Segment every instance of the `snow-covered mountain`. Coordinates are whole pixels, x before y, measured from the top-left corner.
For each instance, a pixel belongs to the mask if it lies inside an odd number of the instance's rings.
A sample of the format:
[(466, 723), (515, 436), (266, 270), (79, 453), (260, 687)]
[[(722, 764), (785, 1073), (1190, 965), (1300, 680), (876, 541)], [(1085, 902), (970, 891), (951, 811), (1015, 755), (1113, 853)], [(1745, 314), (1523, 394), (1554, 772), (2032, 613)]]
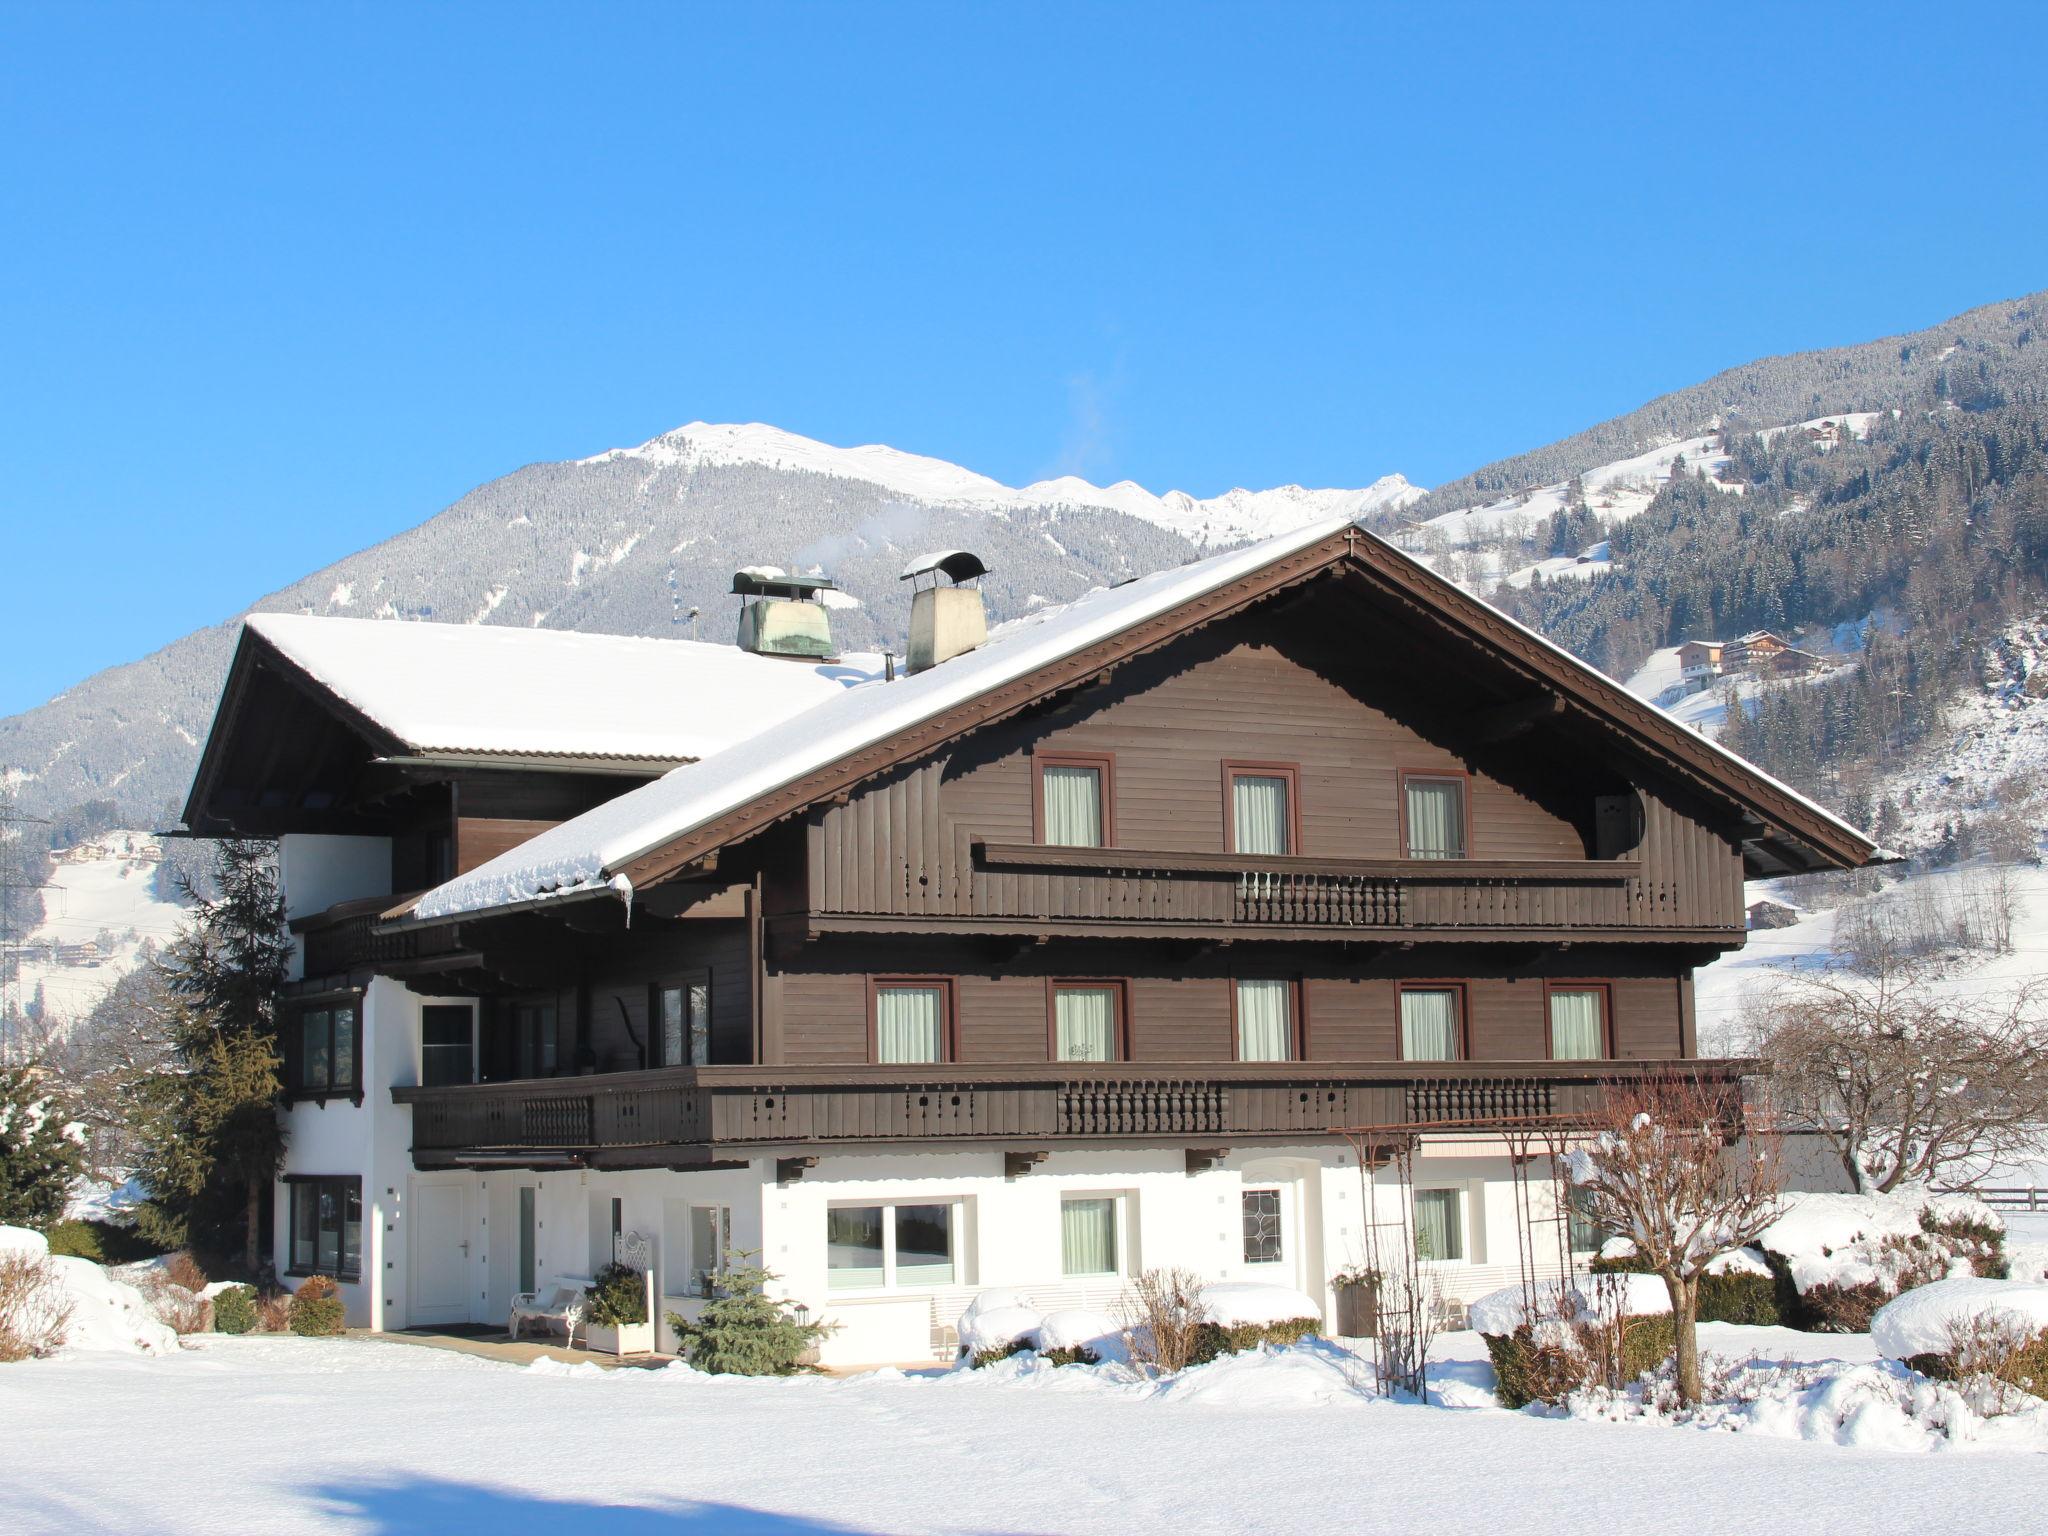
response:
[[(573, 462), (535, 464), (484, 485), (424, 523), (253, 603), (253, 610), (527, 626), (721, 640), (731, 637), (731, 572), (750, 563), (832, 574), (846, 592), (834, 619), (836, 639), (850, 649), (902, 645), (909, 595), (897, 578), (906, 557), (930, 547), (972, 548), (992, 567), (984, 586), (996, 620), (1195, 557), (1211, 548), (1284, 531), (1331, 514), (1387, 515), (1423, 493), (1396, 474), (1361, 489), (1234, 491), (1205, 501), (1175, 490), (1161, 497), (1127, 481), (1104, 488), (1070, 476), (1016, 489), (957, 465), (879, 445), (841, 448), (762, 424), (696, 424)], [(127, 818), (160, 825), (186, 787), (224, 672), (239, 615), (138, 661), (97, 674), (41, 707), (0, 722), (0, 777), (30, 810), (51, 811), (101, 797), (116, 800)]]
[(949, 462), (880, 445), (839, 448), (764, 424), (710, 424), (699, 421), (665, 433), (636, 447), (614, 449), (580, 462), (594, 464), (627, 460), (667, 467), (752, 465), (865, 482), (915, 502), (1018, 514), (1054, 507), (1098, 508), (1120, 512), (1157, 524), (1203, 548), (1263, 538), (1339, 513), (1355, 518), (1406, 506), (1426, 493), (1399, 474), (1385, 475), (1364, 489), (1310, 489), (1292, 484), (1263, 491), (1237, 489), (1203, 500), (1176, 489), (1157, 496), (1128, 479), (1103, 488), (1071, 475), (1014, 488)]

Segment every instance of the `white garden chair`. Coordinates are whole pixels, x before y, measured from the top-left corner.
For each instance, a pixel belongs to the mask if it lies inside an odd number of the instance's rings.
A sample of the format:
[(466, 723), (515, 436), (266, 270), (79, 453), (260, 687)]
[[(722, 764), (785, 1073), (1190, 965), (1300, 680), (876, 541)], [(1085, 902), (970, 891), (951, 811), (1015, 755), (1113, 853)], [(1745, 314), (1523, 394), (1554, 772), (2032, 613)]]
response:
[(551, 1332), (560, 1331), (568, 1345), (574, 1346), (576, 1329), (582, 1324), (588, 1305), (587, 1291), (592, 1281), (585, 1277), (559, 1276), (536, 1291), (516, 1293), (511, 1303), (508, 1331), (513, 1340), (517, 1341), (525, 1324), (540, 1323)]

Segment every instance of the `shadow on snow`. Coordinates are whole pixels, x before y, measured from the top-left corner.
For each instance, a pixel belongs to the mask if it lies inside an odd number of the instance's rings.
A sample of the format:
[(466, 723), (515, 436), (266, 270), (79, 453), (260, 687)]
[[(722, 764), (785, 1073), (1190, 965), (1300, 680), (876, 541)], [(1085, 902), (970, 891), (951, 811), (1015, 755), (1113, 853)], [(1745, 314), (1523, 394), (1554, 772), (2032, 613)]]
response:
[(470, 1532), (501, 1536), (744, 1536), (871, 1536), (877, 1527), (839, 1524), (730, 1504), (686, 1501), (652, 1507), (555, 1498), (428, 1477), (384, 1483), (319, 1485), (307, 1491), (332, 1514), (368, 1536), (457, 1536)]

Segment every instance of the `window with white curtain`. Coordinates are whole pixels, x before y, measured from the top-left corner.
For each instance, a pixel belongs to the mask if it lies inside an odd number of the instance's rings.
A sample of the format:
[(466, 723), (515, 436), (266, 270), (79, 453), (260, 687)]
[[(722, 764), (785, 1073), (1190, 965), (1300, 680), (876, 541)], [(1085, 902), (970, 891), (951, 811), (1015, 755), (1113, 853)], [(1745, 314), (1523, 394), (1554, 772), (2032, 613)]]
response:
[(1402, 1059), (1412, 1061), (1453, 1061), (1460, 1058), (1459, 995), (1455, 988), (1404, 988), (1400, 993), (1402, 1041)]
[(1416, 1257), (1428, 1261), (1456, 1261), (1465, 1258), (1462, 1192), (1456, 1189), (1417, 1189), (1414, 1194)]
[(1284, 1061), (1292, 1059), (1294, 1038), (1293, 1016), (1294, 990), (1290, 981), (1271, 979), (1250, 979), (1235, 981), (1239, 1060), (1247, 1061)]
[(1559, 1060), (1601, 1059), (1606, 1055), (1605, 989), (1597, 987), (1557, 987), (1549, 992), (1550, 1057)]
[(1106, 845), (1106, 792), (1105, 771), (1103, 766), (1077, 763), (1049, 762), (1040, 766), (1043, 842), (1055, 846), (1098, 847)]
[(936, 1063), (943, 1059), (946, 1004), (945, 987), (927, 983), (909, 984), (894, 983), (878, 985), (875, 992), (877, 1060), (884, 1064)]
[(1120, 1241), (1122, 1197), (1111, 1195), (1076, 1195), (1061, 1198), (1061, 1235), (1063, 1275), (1073, 1278), (1121, 1274)]
[(1408, 858), (1423, 859), (1464, 859), (1466, 854), (1463, 782), (1458, 779), (1411, 776), (1403, 779)]
[(1290, 776), (1281, 773), (1234, 772), (1231, 776), (1231, 808), (1234, 852), (1264, 855), (1286, 855), (1292, 853), (1291, 839)]
[(1056, 984), (1053, 990), (1055, 1060), (1105, 1063), (1116, 1056), (1118, 989), (1113, 986)]

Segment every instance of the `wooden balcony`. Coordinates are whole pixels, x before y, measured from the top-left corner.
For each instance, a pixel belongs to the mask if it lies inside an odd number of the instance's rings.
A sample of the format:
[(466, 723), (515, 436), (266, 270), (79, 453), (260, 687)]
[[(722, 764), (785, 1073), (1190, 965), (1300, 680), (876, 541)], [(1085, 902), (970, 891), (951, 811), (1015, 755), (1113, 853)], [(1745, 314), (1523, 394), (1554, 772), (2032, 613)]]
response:
[(440, 960), (460, 951), (458, 930), (451, 927), (392, 932), (377, 932), (384, 911), (405, 900), (402, 896), (387, 895), (342, 902), (322, 912), (294, 920), (292, 930), (302, 936), (304, 947), (303, 975), (309, 979), (335, 977), (366, 970), (401, 975), (406, 969)]
[(1053, 1064), (1021, 1067), (677, 1068), (584, 1077), (391, 1090), (395, 1102), (412, 1105), (414, 1162), (421, 1167), (557, 1162), (604, 1167), (682, 1166), (766, 1154), (878, 1145), (990, 1150), (1121, 1145), (1218, 1146), (1318, 1139), (1356, 1128), (1484, 1128), (1526, 1124), (1569, 1124), (1597, 1112), (1611, 1084), (1674, 1070), (1700, 1072), (1733, 1086), (1744, 1063), (1610, 1061), (1581, 1063), (1337, 1064)]
[(1084, 936), (1385, 937), (1489, 938), (1572, 933), (1595, 937), (1739, 942), (1744, 920), (1737, 864), (1728, 859), (1723, 879), (1660, 879), (1640, 859), (1452, 860), (1354, 860), (1057, 847), (976, 841), (964, 880), (954, 884), (912, 877), (818, 883), (822, 899), (801, 921), (810, 933), (908, 931), (1010, 932), (1043, 930)]

